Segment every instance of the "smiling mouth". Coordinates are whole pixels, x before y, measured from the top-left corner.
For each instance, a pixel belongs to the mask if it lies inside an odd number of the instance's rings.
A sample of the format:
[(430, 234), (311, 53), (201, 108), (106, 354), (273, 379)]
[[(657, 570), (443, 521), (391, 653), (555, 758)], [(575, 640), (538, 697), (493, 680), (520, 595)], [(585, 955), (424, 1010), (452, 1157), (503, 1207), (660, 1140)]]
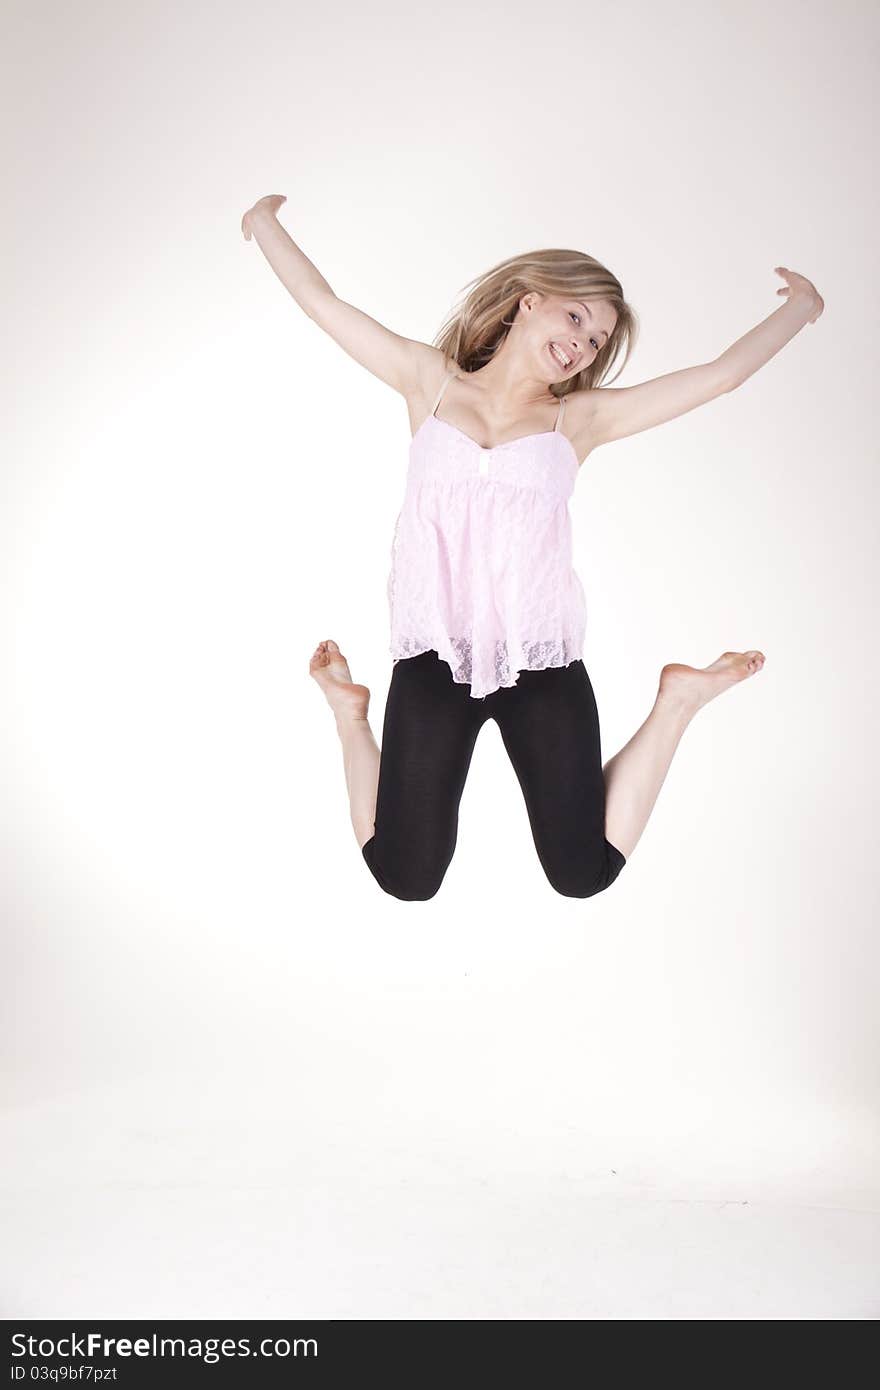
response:
[(564, 370), (569, 370), (574, 360), (570, 359), (566, 362), (562, 360), (562, 350), (554, 343), (549, 344), (549, 350), (554, 359)]

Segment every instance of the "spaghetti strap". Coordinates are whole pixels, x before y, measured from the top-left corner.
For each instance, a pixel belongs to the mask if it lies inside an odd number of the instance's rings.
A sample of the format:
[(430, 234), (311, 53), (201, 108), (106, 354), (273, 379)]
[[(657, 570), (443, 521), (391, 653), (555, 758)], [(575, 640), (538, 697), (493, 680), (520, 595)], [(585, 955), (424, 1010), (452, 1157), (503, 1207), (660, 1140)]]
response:
[(431, 408), (430, 414), (434, 415), (446, 388), (450, 380), (457, 370), (455, 364), (451, 364), (448, 368)]
[(554, 428), (554, 432), (559, 431), (561, 427), (562, 420), (567, 397), (564, 394), (560, 399), (559, 407), (556, 422)]

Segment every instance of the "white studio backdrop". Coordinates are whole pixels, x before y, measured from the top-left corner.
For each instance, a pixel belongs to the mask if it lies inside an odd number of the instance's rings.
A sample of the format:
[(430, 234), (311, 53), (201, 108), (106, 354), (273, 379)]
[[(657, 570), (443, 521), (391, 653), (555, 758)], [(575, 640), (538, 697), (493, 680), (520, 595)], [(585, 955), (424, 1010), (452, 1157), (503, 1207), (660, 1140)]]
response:
[[(875, 182), (870, 179), (876, 13), (866, 4), (749, 3), (581, 6), (546, 23), (523, 3), (447, 7), (159, 4), (10, 6), (6, 86), (18, 120), (6, 128), (6, 437), (2, 518), (4, 1045), (9, 1123), (69, 1137), (21, 1163), (35, 1185), (106, 1162), (108, 1178), (147, 1172), (136, 1134), (174, 1171), (175, 1135), (196, 1135), (192, 1173), (231, 1179), (299, 1171), (351, 1174), (626, 1173), (645, 1189), (752, 1192), (852, 1206), (877, 1202), (876, 690)], [(520, 791), (494, 723), (481, 731), (462, 801), (456, 856), (435, 899), (407, 904), (381, 893), (353, 838), (335, 722), (307, 667), (317, 641), (333, 636), (372, 695), (370, 719), (378, 741), (390, 673), (386, 581), (410, 438), (405, 404), (307, 319), (239, 228), (243, 211), (270, 191), (287, 195), (279, 219), (340, 295), (400, 333), (430, 341), (467, 281), (506, 256), (543, 246), (577, 247), (619, 275), (643, 328), (621, 386), (714, 357), (778, 306), (778, 263), (810, 277), (826, 310), (738, 391), (667, 425), (595, 451), (581, 470), (571, 503), (576, 563), (589, 603), (585, 661), (597, 694), (606, 759), (648, 716), (664, 662), (706, 665), (727, 649), (761, 648), (766, 668), (701, 711), (685, 733), (645, 833), (615, 885), (589, 901), (555, 895), (538, 864)], [(78, 1311), (61, 1272), (42, 1306), (57, 1315)], [(133, 1092), (146, 1098), (136, 1123), (114, 1119)]]

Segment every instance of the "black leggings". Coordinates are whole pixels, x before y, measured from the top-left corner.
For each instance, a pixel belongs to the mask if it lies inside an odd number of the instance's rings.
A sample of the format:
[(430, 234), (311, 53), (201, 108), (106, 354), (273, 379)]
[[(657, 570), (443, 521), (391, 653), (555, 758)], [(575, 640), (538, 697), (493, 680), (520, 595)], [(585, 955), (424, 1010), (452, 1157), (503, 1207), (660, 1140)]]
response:
[(455, 850), (460, 802), (478, 732), (487, 719), (494, 718), (522, 789), (538, 857), (552, 887), (565, 896), (588, 897), (610, 887), (627, 860), (605, 837), (605, 787), (601, 760), (598, 712), (591, 681), (581, 658), (564, 667), (520, 671), (516, 686), (500, 688), (481, 700), (471, 696), (469, 685), (454, 682), (449, 666), (433, 650), (394, 662), (385, 708), (374, 835), (362, 846), (362, 855), (382, 890), (402, 900), (426, 900), (437, 893)]

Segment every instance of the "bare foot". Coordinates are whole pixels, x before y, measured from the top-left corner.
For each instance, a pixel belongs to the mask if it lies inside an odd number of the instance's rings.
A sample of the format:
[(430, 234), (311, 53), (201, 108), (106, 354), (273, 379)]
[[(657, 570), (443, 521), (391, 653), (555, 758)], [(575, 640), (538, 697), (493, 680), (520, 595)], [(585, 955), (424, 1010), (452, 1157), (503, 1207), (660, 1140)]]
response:
[(318, 644), (310, 660), (309, 671), (321, 687), (337, 719), (366, 719), (370, 696), (370, 690), (364, 685), (353, 682), (347, 661), (333, 638)]
[(761, 651), (751, 650), (744, 652), (726, 652), (714, 662), (705, 668), (695, 668), (682, 664), (668, 664), (661, 670), (658, 697), (676, 702), (692, 714), (726, 689), (761, 670), (765, 659)]

